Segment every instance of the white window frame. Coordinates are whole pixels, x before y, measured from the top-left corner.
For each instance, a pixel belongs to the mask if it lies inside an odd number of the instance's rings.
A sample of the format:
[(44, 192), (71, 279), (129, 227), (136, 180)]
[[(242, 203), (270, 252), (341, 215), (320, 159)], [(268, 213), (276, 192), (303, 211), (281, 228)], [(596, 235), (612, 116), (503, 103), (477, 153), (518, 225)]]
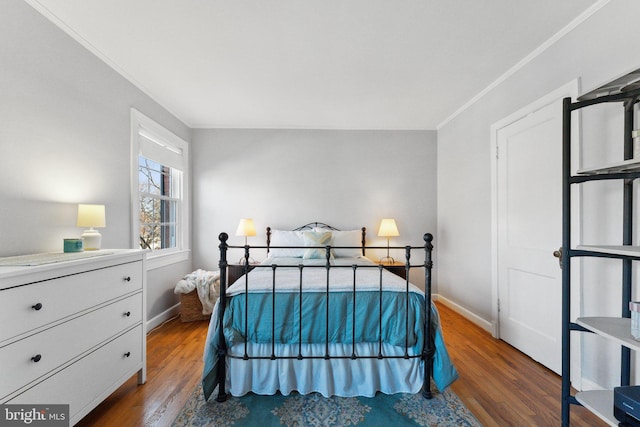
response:
[(168, 147), (173, 152), (182, 152), (182, 162), (183, 166), (181, 184), (181, 202), (179, 203), (176, 236), (176, 247), (147, 252), (147, 268), (152, 269), (188, 260), (190, 256), (190, 208), (189, 197), (190, 193), (189, 168), (190, 159), (189, 154), (189, 144), (185, 141), (137, 110), (132, 107), (131, 112), (131, 185), (132, 217), (131, 233), (132, 239), (131, 244), (133, 248), (139, 248), (140, 219), (140, 200), (138, 170), (138, 161), (140, 154), (155, 161), (160, 160), (141, 152), (141, 134), (157, 143), (159, 148)]

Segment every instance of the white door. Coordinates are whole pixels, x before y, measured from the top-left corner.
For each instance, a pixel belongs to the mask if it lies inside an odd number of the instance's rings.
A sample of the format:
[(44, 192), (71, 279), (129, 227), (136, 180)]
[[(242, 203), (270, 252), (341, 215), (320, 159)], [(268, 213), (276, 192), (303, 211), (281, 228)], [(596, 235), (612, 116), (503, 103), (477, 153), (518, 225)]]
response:
[(556, 101), (497, 130), (497, 229), (499, 334), (502, 339), (557, 373), (561, 372), (561, 272), (558, 259), (553, 257), (553, 251), (560, 247), (562, 235), (562, 194), (561, 190), (562, 152), (562, 101)]

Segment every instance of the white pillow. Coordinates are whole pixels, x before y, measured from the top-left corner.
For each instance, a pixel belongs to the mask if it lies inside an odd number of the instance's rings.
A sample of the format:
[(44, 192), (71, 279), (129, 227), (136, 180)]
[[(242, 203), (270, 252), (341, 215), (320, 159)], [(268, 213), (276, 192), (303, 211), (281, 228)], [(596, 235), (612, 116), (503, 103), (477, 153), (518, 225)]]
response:
[[(333, 231), (333, 241), (332, 246), (334, 246), (332, 253), (336, 257), (348, 257), (353, 258), (362, 256), (362, 230), (351, 230), (349, 231)], [(340, 249), (339, 246), (358, 247), (355, 249)]]
[[(302, 231), (271, 230), (270, 249), (269, 257), (287, 257), (302, 258), (304, 254), (305, 250), (302, 246), (304, 246)], [(300, 246), (300, 248), (273, 248), (273, 246)]]
[[(331, 245), (332, 239), (332, 232), (327, 231), (323, 232), (305, 231), (307, 232), (303, 232), (303, 238), (305, 246), (324, 246)], [(303, 257), (303, 259), (319, 259), (326, 258), (326, 250), (322, 248), (310, 248), (305, 250)]]

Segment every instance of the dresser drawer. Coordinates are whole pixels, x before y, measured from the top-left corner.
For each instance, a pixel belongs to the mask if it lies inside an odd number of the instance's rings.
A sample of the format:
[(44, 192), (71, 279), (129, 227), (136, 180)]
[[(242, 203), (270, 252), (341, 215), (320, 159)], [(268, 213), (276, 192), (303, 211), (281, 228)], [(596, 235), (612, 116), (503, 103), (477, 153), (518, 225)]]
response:
[(143, 316), (142, 310), (143, 304), (141, 292), (123, 299), (119, 300), (53, 327), (0, 348), (0, 365), (3, 371), (3, 377), (0, 383), (0, 399), (27, 384), (54, 370), (121, 332), (133, 326), (142, 322)]
[(114, 391), (126, 380), (143, 367), (143, 358), (142, 341), (144, 337), (141, 325), (120, 336), (49, 378), (22, 393), (6, 403), (17, 404), (70, 404), (71, 425), (76, 423), (101, 401)]
[(134, 262), (52, 279), (0, 291), (0, 345), (9, 338), (40, 330), (50, 323), (62, 320), (77, 313), (142, 288), (142, 262)]

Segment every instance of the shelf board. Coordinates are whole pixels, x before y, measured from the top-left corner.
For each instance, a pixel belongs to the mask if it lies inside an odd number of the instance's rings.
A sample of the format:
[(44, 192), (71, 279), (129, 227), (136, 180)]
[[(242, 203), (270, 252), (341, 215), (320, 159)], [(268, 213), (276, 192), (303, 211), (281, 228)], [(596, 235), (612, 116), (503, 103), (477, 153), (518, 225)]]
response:
[(576, 320), (577, 324), (599, 335), (614, 341), (624, 346), (636, 351), (640, 351), (640, 341), (635, 340), (631, 335), (631, 319), (627, 318), (611, 317), (583, 317)]
[(578, 101), (592, 100), (603, 96), (619, 94), (637, 89), (640, 81), (640, 69), (637, 69), (622, 76), (612, 81), (593, 89), (577, 98)]
[(578, 392), (575, 397), (577, 401), (611, 426), (618, 426), (619, 422), (615, 417), (613, 413), (613, 391), (609, 390), (596, 390), (590, 391)]
[(640, 246), (622, 245), (580, 245), (575, 248), (578, 250), (582, 250), (596, 252), (606, 254), (608, 254), (637, 257), (640, 258)]
[(640, 159), (631, 159), (608, 164), (600, 167), (592, 168), (583, 168), (578, 170), (577, 173), (579, 175), (594, 175), (612, 173), (629, 172), (640, 171)]

